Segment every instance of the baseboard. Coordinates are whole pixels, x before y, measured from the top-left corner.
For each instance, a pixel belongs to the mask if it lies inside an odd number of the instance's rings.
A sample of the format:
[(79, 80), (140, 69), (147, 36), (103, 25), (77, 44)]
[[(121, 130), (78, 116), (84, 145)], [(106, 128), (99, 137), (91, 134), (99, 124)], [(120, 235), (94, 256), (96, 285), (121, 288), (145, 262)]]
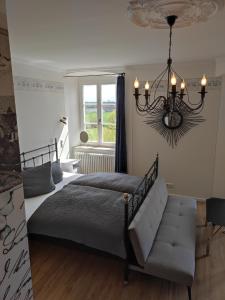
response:
[(178, 194), (169, 193), (170, 196), (182, 197), (193, 198), (197, 200), (199, 202), (205, 202), (206, 200), (206, 198), (201, 198), (193, 196), (182, 195)]

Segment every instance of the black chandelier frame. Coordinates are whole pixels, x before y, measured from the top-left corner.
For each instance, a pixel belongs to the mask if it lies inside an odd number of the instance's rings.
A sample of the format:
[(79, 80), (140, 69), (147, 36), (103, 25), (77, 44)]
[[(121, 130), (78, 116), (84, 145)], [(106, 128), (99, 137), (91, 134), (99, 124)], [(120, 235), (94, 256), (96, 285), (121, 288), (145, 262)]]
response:
[[(198, 93), (200, 94), (200, 102), (196, 103), (191, 103), (188, 91), (187, 86), (184, 82), (184, 80), (177, 71), (173, 68), (172, 63), (173, 63), (171, 55), (172, 45), (172, 30), (178, 16), (173, 15), (166, 18), (170, 29), (169, 40), (169, 55), (166, 67), (151, 84), (150, 89), (145, 87), (144, 100), (140, 100), (142, 95), (139, 91), (139, 86), (135, 88), (133, 96), (135, 97), (137, 111), (142, 115), (150, 114), (150, 121), (146, 123), (151, 125), (160, 131), (162, 135), (167, 136), (167, 140), (172, 146), (176, 145), (180, 137), (190, 129), (199, 123), (204, 121), (202, 117), (197, 118), (196, 116), (201, 112), (204, 106), (204, 100), (207, 93), (206, 88), (206, 83), (201, 85), (201, 89)], [(166, 134), (164, 130), (176, 130), (183, 126), (185, 115), (188, 120), (183, 131), (182, 129), (174, 135), (178, 136), (171, 139), (171, 134)], [(172, 85), (171, 82), (172, 75), (176, 76), (180, 81), (184, 83), (184, 87), (178, 92), (176, 88), (176, 84)], [(166, 96), (160, 95), (157, 93), (162, 81), (167, 80), (167, 87)], [(169, 118), (176, 113), (177, 122), (170, 123)], [(161, 129), (159, 125), (159, 113), (161, 118)], [(158, 116), (156, 125), (154, 121), (154, 116)], [(187, 101), (183, 101), (186, 95)]]

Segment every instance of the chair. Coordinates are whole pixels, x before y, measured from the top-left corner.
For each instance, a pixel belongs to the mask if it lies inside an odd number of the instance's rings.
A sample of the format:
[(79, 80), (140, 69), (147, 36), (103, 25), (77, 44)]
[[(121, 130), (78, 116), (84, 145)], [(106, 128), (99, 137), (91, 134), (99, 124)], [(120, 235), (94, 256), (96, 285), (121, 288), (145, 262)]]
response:
[[(206, 225), (211, 222), (212, 226), (212, 230), (213, 229), (208, 239), (206, 249), (206, 255), (208, 256), (210, 253), (210, 243), (215, 236), (217, 234), (218, 234), (225, 225), (225, 199), (221, 198), (210, 198), (206, 200)], [(219, 226), (216, 229), (215, 226)]]

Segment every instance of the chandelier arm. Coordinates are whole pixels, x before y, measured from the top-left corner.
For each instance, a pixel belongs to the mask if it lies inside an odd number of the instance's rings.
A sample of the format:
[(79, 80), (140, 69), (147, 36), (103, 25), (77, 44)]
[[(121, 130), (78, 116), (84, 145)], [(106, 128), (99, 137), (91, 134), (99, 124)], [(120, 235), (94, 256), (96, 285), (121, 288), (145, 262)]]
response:
[(191, 108), (188, 104), (188, 106), (191, 111), (196, 113), (196, 114), (200, 113), (198, 111), (202, 108), (204, 104), (204, 100), (201, 100), (201, 103), (195, 108)]
[(147, 106), (139, 104), (136, 104), (136, 107), (139, 112), (146, 112), (147, 110), (147, 108), (146, 110)]
[(142, 112), (147, 112), (148, 110), (149, 105), (147, 104), (148, 105), (144, 104), (140, 104), (138, 100), (136, 98), (136, 107), (139, 112), (144, 113)]
[(161, 102), (162, 99), (164, 102), (167, 100), (165, 96), (158, 96), (148, 108), (147, 112), (148, 110), (148, 112), (152, 111), (157, 107), (159, 102)]
[(177, 95), (177, 98), (181, 100), (185, 105), (188, 109), (190, 111), (196, 114), (199, 114), (201, 111), (204, 105), (204, 96), (201, 96), (201, 100), (200, 103), (197, 104), (198, 106), (194, 108), (193, 108), (181, 99), (180, 95)]
[(204, 101), (201, 107), (198, 111), (192, 111), (193, 116), (194, 115), (197, 115), (202, 112), (203, 108), (204, 110), (204, 105), (205, 103)]
[[(187, 96), (188, 102), (189, 104), (193, 106), (199, 106), (202, 101), (201, 99), (199, 103), (194, 103), (190, 101), (189, 93), (188, 90), (186, 90), (187, 94), (188, 98)], [(202, 97), (201, 96), (201, 98), (202, 98)], [(203, 98), (203, 100), (204, 100), (204, 99)]]
[[(201, 98), (200, 102), (196, 103), (191, 102), (190, 99), (189, 92), (187, 88), (188, 87), (185, 87), (185, 91), (187, 96), (188, 103), (190, 104), (189, 107), (192, 111), (197, 111), (201, 106), (202, 108), (202, 104), (204, 101), (205, 95), (202, 94), (202, 92), (198, 92), (201, 94)], [(182, 80), (184, 79), (179, 75), (179, 73), (172, 68), (172, 70), (177, 76), (178, 77)], [(191, 104), (191, 106), (197, 106), (194, 108), (190, 107)]]
[(160, 100), (161, 96), (159, 96), (159, 97), (155, 99), (151, 105), (136, 105), (136, 108), (140, 111), (138, 112), (144, 113), (142, 112), (149, 113), (151, 111), (153, 111), (158, 104)]
[(153, 99), (155, 99), (158, 88), (163, 79), (165, 75), (168, 70), (168, 65), (167, 68), (163, 71), (165, 72), (161, 73), (162, 75), (159, 79), (155, 89), (154, 95)]
[[(136, 107), (137, 108), (139, 112), (144, 113), (151, 111), (153, 109), (151, 105), (143, 105), (140, 104), (136, 105)], [(154, 103), (153, 101), (152, 105)]]
[(146, 111), (140, 111), (136, 106), (136, 110), (139, 116), (145, 116), (149, 113)]
[(151, 85), (150, 92), (151, 95), (151, 92), (154, 87), (155, 83), (159, 80), (161, 81), (168, 69), (168, 65), (158, 76), (153, 82)]
[(172, 66), (171, 68), (172, 72), (181, 80), (183, 80), (183, 78)]
[[(147, 94), (146, 103), (145, 105), (141, 105), (138, 100), (137, 98), (136, 101), (136, 106), (138, 107), (139, 111), (143, 111), (147, 110), (148, 111), (152, 110), (152, 105), (153, 107), (156, 99), (157, 101), (157, 98), (155, 98), (157, 89), (158, 89), (160, 83), (165, 75), (167, 71), (168, 67), (166, 67), (158, 76), (151, 85), (150, 92), (151, 93)], [(156, 86), (153, 98), (153, 102), (151, 104), (151, 101), (153, 89), (157, 81), (158, 81), (157, 86)]]

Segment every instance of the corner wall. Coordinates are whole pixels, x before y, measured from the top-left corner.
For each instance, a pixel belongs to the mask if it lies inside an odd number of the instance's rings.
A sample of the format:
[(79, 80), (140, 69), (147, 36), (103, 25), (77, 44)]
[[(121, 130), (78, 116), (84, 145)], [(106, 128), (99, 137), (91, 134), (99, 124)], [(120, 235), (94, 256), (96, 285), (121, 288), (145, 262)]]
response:
[(216, 150), (215, 171), (214, 181), (213, 192), (213, 196), (223, 198), (225, 198), (225, 76), (224, 74), (222, 78), (222, 82), (221, 101), (219, 110), (218, 127), (217, 141)]

